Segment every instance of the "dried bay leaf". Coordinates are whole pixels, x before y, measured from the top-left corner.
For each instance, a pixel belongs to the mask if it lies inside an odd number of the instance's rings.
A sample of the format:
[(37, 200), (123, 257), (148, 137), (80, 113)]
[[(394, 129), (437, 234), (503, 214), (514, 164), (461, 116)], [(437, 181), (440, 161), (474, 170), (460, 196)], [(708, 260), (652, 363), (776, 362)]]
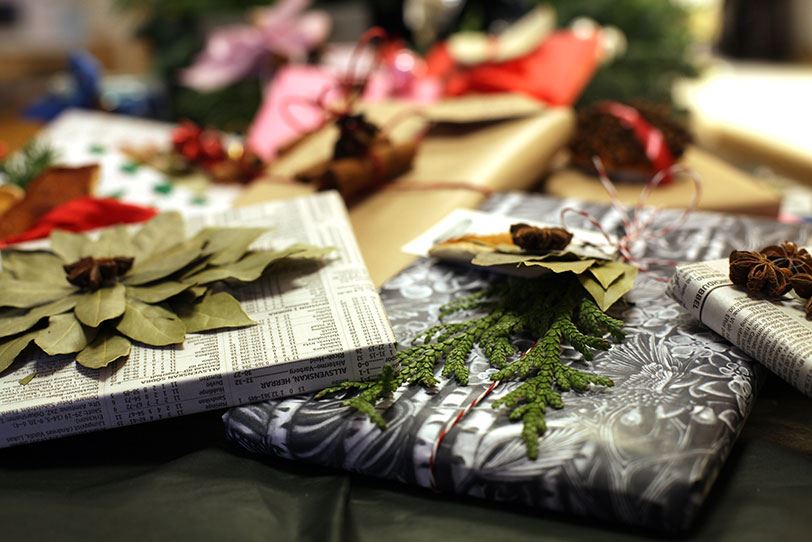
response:
[(80, 259), (84, 250), (86, 245), (90, 243), (90, 239), (84, 235), (58, 230), (51, 233), (50, 240), (51, 250), (61, 258), (66, 263), (71, 263)]
[(82, 249), (82, 256), (90, 256), (96, 258), (133, 257), (138, 254), (138, 250), (133, 241), (130, 234), (125, 226), (118, 226), (104, 229), (96, 240), (89, 243)]
[(203, 231), (207, 242), (203, 253), (211, 256), (209, 263), (216, 266), (228, 264), (238, 261), (243, 257), (253, 243), (261, 236), (269, 231), (267, 228), (212, 228)]
[(199, 261), (195, 262), (191, 265), (186, 267), (179, 275), (179, 280), (184, 281), (189, 277), (194, 275), (200, 272), (209, 267), (208, 258), (201, 258)]
[(96, 334), (97, 329), (85, 327), (72, 312), (63, 314), (54, 315), (49, 318), (49, 326), (38, 333), (35, 342), (44, 352), (50, 355), (56, 355), (80, 352), (92, 341)]
[(120, 282), (111, 287), (101, 288), (93, 292), (83, 294), (79, 299), (76, 305), (75, 312), (76, 316), (81, 323), (94, 328), (99, 326), (101, 322), (115, 318), (122, 315), (125, 311), (126, 305), (126, 288)]
[(613, 261), (600, 264), (590, 268), (590, 272), (601, 285), (604, 289), (608, 289), (613, 282), (621, 277), (626, 272), (628, 264)]
[(128, 286), (126, 289), (127, 296), (151, 304), (158, 303), (176, 295), (190, 288), (190, 284), (174, 281), (165, 281), (153, 285), (143, 286)]
[(114, 361), (124, 356), (128, 356), (131, 351), (132, 345), (127, 338), (117, 334), (113, 330), (105, 329), (97, 335), (95, 339), (76, 356), (76, 361), (83, 366), (92, 369), (97, 369), (105, 367)]
[(61, 258), (51, 253), (45, 252), (5, 251), (2, 260), (3, 269), (11, 274), (14, 279), (38, 282), (42, 281), (67, 287), (69, 286), (63, 267), (64, 263)]
[(0, 340), (0, 372), (5, 371), (14, 361), (17, 357), (34, 339), (39, 331), (32, 331), (19, 336)]
[(224, 280), (235, 280), (245, 282), (257, 280), (271, 263), (301, 251), (294, 251), (289, 249), (277, 252), (271, 251), (251, 252), (237, 262), (219, 267), (211, 267), (195, 275), (190, 276), (186, 280), (197, 285)]
[(209, 290), (209, 286), (192, 286), (182, 292), (176, 297), (171, 301), (182, 304), (187, 303), (185, 304), (191, 303), (197, 300), (206, 294)]
[(563, 261), (529, 261), (523, 262), (524, 266), (534, 267), (536, 266), (544, 268), (556, 273), (572, 272), (579, 275), (590, 269), (596, 262), (588, 259), (589, 260)]
[(624, 271), (623, 275), (610, 285), (609, 289), (604, 289), (600, 283), (589, 273), (579, 275), (578, 278), (582, 285), (591, 295), (601, 310), (606, 311), (617, 301), (632, 289), (638, 271), (636, 267), (629, 265)]
[(79, 298), (78, 293), (70, 296), (33, 308), (28, 311), (20, 310), (5, 311), (0, 313), (0, 337), (6, 337), (20, 333), (29, 329), (41, 320), (46, 317), (66, 312), (74, 308), (77, 303)]
[(69, 295), (77, 289), (67, 284), (51, 284), (47, 283), (4, 278), (0, 280), (0, 307), (5, 307), (28, 308), (50, 302)]
[(334, 247), (322, 247), (300, 244), (296, 244), (286, 249), (291, 252), (288, 257), (293, 260), (307, 260), (322, 259), (336, 251)]
[(185, 325), (188, 332), (192, 333), (224, 328), (244, 327), (256, 324), (243, 310), (238, 300), (226, 292), (219, 292), (205, 297), (199, 303), (185, 304), (177, 304), (175, 307), (179, 316)]
[(136, 261), (134, 267), (124, 278), (124, 283), (128, 285), (142, 285), (168, 276), (180, 270), (193, 262), (201, 256), (202, 242), (198, 241), (184, 243), (153, 255), (141, 261)]
[(137, 258), (144, 258), (163, 251), (181, 243), (185, 240), (185, 229), (184, 222), (180, 214), (175, 212), (160, 213), (144, 225), (133, 237), (133, 243), (138, 251)]
[(153, 346), (164, 346), (183, 342), (186, 334), (186, 327), (178, 316), (159, 305), (151, 305), (132, 299), (128, 299), (126, 309), (122, 318), (116, 326), (119, 332), (136, 341)]

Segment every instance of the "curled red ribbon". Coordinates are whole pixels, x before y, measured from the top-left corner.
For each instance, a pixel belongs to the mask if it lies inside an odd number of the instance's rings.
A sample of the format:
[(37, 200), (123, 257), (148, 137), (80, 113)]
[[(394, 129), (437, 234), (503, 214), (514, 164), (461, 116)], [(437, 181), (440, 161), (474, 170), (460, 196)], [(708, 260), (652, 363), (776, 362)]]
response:
[[(675, 160), (667, 144), (664, 134), (657, 128), (651, 124), (634, 108), (617, 102), (609, 101), (598, 105), (600, 110), (618, 119), (622, 125), (631, 130), (642, 147), (654, 170), (659, 172), (668, 170), (674, 166)], [(659, 184), (668, 184), (673, 179), (669, 171)]]

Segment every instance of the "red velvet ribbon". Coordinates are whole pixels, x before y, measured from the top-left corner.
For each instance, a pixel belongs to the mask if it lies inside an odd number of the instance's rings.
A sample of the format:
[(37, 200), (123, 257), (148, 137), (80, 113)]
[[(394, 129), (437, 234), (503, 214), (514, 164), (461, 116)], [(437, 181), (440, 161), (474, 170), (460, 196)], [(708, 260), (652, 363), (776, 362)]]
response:
[(83, 197), (68, 202), (53, 209), (41, 217), (32, 228), (22, 233), (13, 235), (0, 240), (0, 247), (47, 237), (55, 230), (63, 230), (75, 232), (86, 231), (113, 225), (139, 223), (151, 219), (159, 212), (153, 208), (123, 203), (115, 199), (105, 198)]
[[(653, 167), (654, 171), (667, 171), (674, 166), (675, 160), (668, 146), (664, 135), (661, 130), (652, 125), (635, 108), (616, 102), (609, 101), (599, 105), (600, 110), (618, 119), (622, 125), (631, 130), (636, 138), (643, 148), (646, 155)], [(668, 184), (673, 180), (669, 172), (659, 184)]]

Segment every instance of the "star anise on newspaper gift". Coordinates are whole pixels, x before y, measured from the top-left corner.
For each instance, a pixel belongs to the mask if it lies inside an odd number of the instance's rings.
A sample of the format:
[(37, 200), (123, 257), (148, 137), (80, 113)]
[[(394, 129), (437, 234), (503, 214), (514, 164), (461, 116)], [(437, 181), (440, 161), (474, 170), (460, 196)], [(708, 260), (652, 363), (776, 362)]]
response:
[(255, 323), (244, 311), (236, 298), (216, 285), (224, 283), (252, 282), (260, 278), (267, 269), (285, 262), (320, 259), (331, 250), (298, 245), (279, 251), (250, 249), (255, 241), (266, 232), (266, 228), (208, 228), (187, 239), (180, 214), (169, 213), (158, 216), (133, 233), (121, 226), (104, 230), (96, 239), (57, 230), (50, 236), (50, 251), (3, 250), (0, 271), (0, 372), (5, 371), (33, 343), (48, 356), (72, 355), (78, 363), (88, 368), (97, 369), (128, 356), (134, 343), (158, 347), (183, 343), (188, 333), (248, 326)]
[(800, 273), (812, 274), (812, 257), (805, 248), (800, 247), (792, 242), (786, 241), (778, 245), (772, 245), (762, 249), (760, 252), (766, 256), (772, 262), (779, 267), (789, 269), (793, 274)]
[(95, 291), (104, 286), (112, 286), (132, 268), (134, 258), (130, 257), (95, 258), (87, 256), (80, 259), (73, 263), (62, 266), (66, 273), (66, 278), (68, 282), (87, 291)]
[(734, 251), (729, 255), (730, 273), (730, 279), (735, 285), (745, 288), (748, 293), (755, 295), (763, 295), (769, 298), (778, 298), (787, 293), (792, 287), (790, 280), (792, 274), (789, 269), (778, 266), (762, 253), (747, 251)]

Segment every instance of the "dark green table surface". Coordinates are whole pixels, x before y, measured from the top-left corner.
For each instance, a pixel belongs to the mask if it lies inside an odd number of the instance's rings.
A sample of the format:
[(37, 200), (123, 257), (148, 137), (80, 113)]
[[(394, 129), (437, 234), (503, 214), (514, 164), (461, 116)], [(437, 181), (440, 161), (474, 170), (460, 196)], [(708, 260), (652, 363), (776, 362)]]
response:
[[(440, 540), (444, 542), (482, 540), (646, 540), (658, 535), (579, 519), (438, 495), (426, 490), (393, 484), (314, 466), (251, 456), (223, 440), (220, 413), (215, 412), (0, 451), (0, 541), (34, 540), (107, 541), (195, 540), (284, 541), (290, 540), (395, 542), (399, 540)], [(768, 540), (778, 542), (812, 539), (812, 402), (777, 379), (770, 376), (694, 530), (677, 539), (724, 541)]]

